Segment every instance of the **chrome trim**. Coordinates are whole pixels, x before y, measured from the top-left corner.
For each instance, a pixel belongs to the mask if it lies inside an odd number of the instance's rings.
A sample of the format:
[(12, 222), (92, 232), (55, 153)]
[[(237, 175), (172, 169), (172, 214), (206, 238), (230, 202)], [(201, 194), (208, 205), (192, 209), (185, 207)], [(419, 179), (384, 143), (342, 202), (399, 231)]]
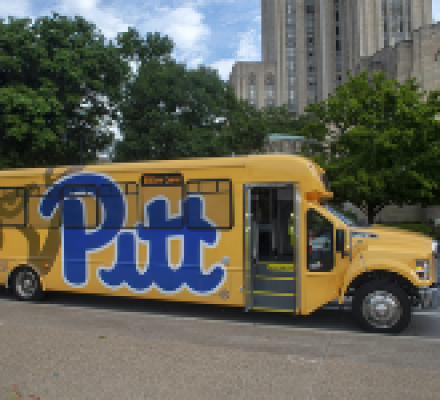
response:
[(367, 238), (376, 239), (380, 239), (378, 235), (373, 233), (366, 232), (362, 232), (354, 231), (352, 234), (353, 238)]
[(349, 228), (349, 261), (352, 262), (352, 246), (353, 248), (352, 243), (352, 232)]
[(419, 293), (420, 300), (419, 304), (420, 308), (425, 309), (433, 309), (438, 308), (437, 289), (437, 287), (422, 287), (418, 289)]
[(396, 324), (400, 320), (402, 312), (402, 307), (397, 297), (391, 293), (384, 290), (378, 290), (369, 294), (364, 299), (362, 303), (362, 314), (366, 321), (375, 328), (390, 328)]
[(248, 184), (244, 185), (245, 187), (249, 189), (256, 188), (274, 188), (285, 187), (296, 183), (294, 182), (290, 182), (282, 181), (284, 182), (274, 183), (265, 183), (257, 184), (259, 183), (253, 184)]
[[(249, 238), (251, 234), (250, 229), (250, 205), (251, 191), (248, 185), (243, 185), (243, 282), (245, 301), (245, 311), (248, 312), (251, 306), (249, 299), (251, 298), (250, 291), (249, 283), (250, 281), (249, 276), (248, 265), (251, 261), (251, 243), (249, 242)], [(246, 213), (246, 199), (248, 202), (248, 213)], [(247, 248), (246, 246), (246, 234), (248, 238)]]
[(301, 198), (299, 188), (299, 184), (295, 184), (296, 189), (294, 207), (295, 205), (296, 221), (296, 278), (296, 282), (295, 309), (301, 309), (301, 275), (302, 269), (301, 258), (302, 250), (300, 246), (301, 242), (300, 222)]

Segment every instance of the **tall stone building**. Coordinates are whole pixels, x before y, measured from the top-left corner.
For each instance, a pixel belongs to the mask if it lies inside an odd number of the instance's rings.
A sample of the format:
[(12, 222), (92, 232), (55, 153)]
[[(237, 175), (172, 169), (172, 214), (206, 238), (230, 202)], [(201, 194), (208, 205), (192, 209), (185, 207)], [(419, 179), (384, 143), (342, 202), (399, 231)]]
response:
[(355, 73), (358, 74), (363, 71), (367, 71), (371, 73), (386, 72), (386, 79), (395, 79), (402, 84), (410, 78), (415, 78), (423, 91), (440, 90), (440, 21), (438, 23), (421, 27), (413, 31), (411, 39), (401, 41), (393, 47), (387, 47), (377, 52), (373, 55), (369, 57), (361, 57), (355, 69)]
[(247, 99), (258, 108), (269, 106), (287, 104), (290, 110), (301, 113), (308, 104), (324, 100), (341, 83), (346, 79), (346, 71), (351, 69), (354, 73), (361, 59), (372, 55), (383, 48), (392, 47), (400, 41), (412, 39), (412, 32), (422, 26), (432, 22), (432, 0), (261, 0), (262, 14), (262, 62), (238, 62), (233, 67), (229, 82), (234, 88), (238, 98)]

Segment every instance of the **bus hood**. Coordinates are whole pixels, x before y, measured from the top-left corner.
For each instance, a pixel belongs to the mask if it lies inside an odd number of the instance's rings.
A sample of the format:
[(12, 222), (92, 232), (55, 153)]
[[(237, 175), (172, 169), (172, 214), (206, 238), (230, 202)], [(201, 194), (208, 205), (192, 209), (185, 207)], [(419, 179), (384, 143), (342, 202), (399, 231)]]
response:
[(401, 248), (402, 250), (417, 249), (425, 253), (431, 253), (433, 250), (433, 239), (425, 235), (396, 228), (385, 227), (378, 225), (374, 225), (367, 228), (367, 227), (351, 228), (353, 244), (361, 239), (363, 243), (373, 246), (380, 246), (378, 247), (387, 246), (397, 248)]

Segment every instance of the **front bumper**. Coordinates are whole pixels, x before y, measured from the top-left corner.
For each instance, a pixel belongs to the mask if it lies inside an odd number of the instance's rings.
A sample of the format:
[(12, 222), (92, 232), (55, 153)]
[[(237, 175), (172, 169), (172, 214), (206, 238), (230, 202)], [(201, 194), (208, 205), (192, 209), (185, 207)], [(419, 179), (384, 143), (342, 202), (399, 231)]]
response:
[(423, 288), (419, 288), (419, 300), (420, 298), (419, 306), (423, 309), (433, 309), (438, 307), (437, 294), (437, 287), (427, 287)]

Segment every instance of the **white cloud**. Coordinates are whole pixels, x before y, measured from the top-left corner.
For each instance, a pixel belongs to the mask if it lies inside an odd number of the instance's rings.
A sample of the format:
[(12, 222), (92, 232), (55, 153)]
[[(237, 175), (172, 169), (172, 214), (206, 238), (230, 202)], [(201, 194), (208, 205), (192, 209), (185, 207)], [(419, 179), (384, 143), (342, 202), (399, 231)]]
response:
[(31, 15), (31, 7), (30, 0), (15, 0), (13, 1), (4, 1), (0, 2), (0, 18), (4, 19), (7, 23), (9, 16), (20, 18), (28, 17), (32, 18)]
[(208, 51), (206, 43), (210, 36), (211, 32), (209, 26), (203, 22), (204, 15), (198, 11), (189, 2), (188, 5), (177, 8), (162, 7), (155, 10), (154, 14), (150, 14), (146, 21), (142, 24), (144, 27), (143, 31), (154, 32), (159, 32), (163, 35), (168, 35), (173, 41), (175, 45), (175, 54), (176, 58), (186, 62), (190, 68), (194, 67), (202, 63)]
[(237, 56), (238, 61), (256, 61), (259, 55), (258, 48), (259, 43), (258, 38), (254, 29), (252, 29), (249, 31), (241, 34), (238, 49), (236, 53), (236, 58)]
[(225, 81), (229, 80), (229, 75), (231, 72), (233, 64), (237, 61), (234, 59), (222, 59), (220, 60), (215, 62), (210, 65), (210, 67), (211, 67), (218, 70), (219, 72), (220, 77)]
[(103, 6), (99, 0), (58, 0), (55, 4), (50, 6), (40, 14), (43, 15), (51, 15), (51, 12), (54, 11), (62, 15), (73, 17), (77, 15), (82, 17), (88, 21), (94, 23), (97, 27), (107, 39), (111, 39), (115, 38), (117, 33), (128, 29), (129, 24), (125, 23), (120, 16), (120, 11), (114, 8)]
[(221, 77), (225, 81), (227, 81), (232, 70), (232, 66), (239, 61), (259, 61), (260, 53), (258, 49), (260, 44), (261, 39), (261, 35), (257, 35), (254, 29), (249, 30), (249, 31), (239, 34), (240, 40), (234, 58), (224, 59), (219, 60), (211, 64), (210, 66), (218, 70)]

